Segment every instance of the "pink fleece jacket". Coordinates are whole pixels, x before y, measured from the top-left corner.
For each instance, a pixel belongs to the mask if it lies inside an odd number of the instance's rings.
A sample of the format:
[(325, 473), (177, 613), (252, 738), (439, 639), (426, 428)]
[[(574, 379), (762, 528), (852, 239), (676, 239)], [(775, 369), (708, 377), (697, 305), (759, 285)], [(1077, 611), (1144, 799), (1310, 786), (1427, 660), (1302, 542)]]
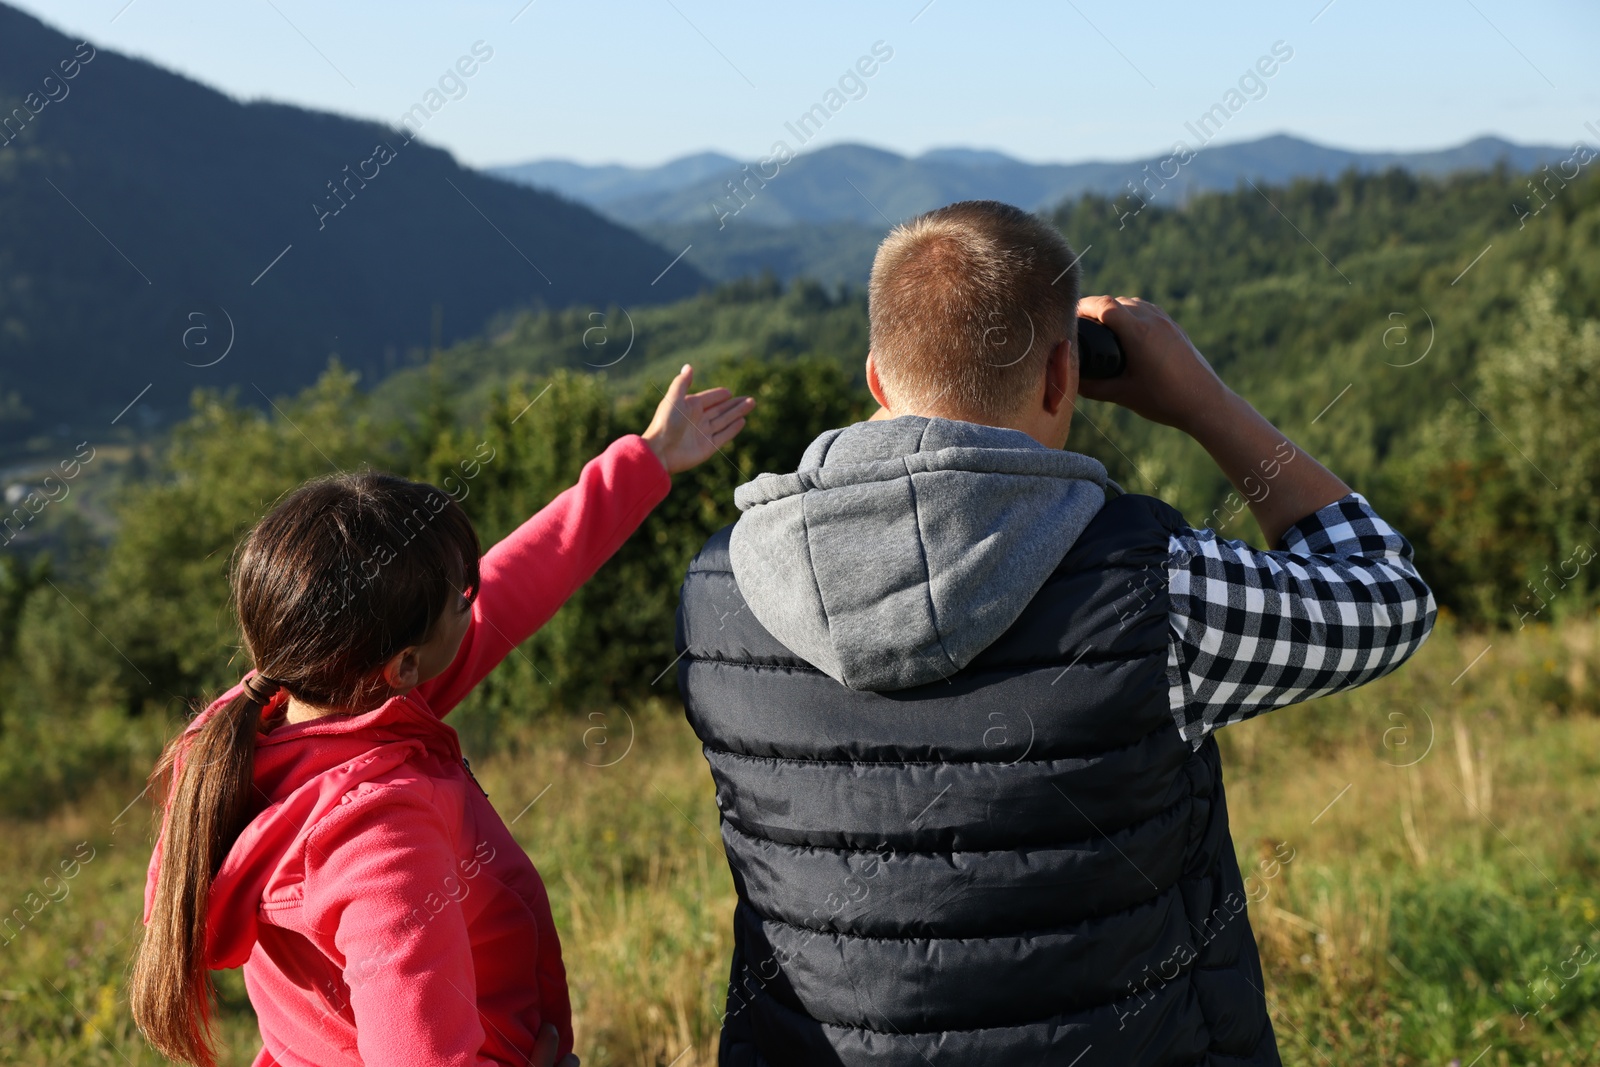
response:
[[(585, 466), (579, 481), (483, 556), (470, 628), (455, 659), (442, 675), (366, 714), (279, 725), (259, 738), (253, 777), (265, 805), (233, 845), (213, 885), (208, 920), (211, 967), (242, 969), (264, 1042), (255, 1067), (376, 1067), (525, 1064), (543, 1022), (557, 1026), (562, 1057), (572, 1049), (570, 1007), (560, 948), (544, 886), (530, 861), (464, 765), (456, 732), (440, 720), (518, 644), (528, 637), (618, 548), (669, 490), (669, 475), (642, 438), (630, 434)], [(158, 839), (147, 877), (145, 916), (147, 922), (161, 857)], [(197, 723), (240, 692), (237, 685), (195, 719)], [(280, 693), (264, 713), (272, 715), (287, 695)]]

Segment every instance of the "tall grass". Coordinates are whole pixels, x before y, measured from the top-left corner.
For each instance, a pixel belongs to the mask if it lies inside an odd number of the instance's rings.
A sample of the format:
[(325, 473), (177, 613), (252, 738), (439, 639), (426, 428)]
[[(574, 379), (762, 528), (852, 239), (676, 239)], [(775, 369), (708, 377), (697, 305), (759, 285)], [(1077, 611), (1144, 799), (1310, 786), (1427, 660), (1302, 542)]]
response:
[(1286, 1062), (1541, 1064), (1600, 1062), (1600, 886), (1596, 885), (1600, 821), (1597, 627), (1580, 622), (1556, 631), (1531, 627), (1519, 634), (1458, 634), (1446, 623), (1407, 670), (1363, 691), (1278, 714), (1224, 736), (1234, 835), (1246, 873), (1268, 843), (1289, 842), (1295, 854), (1251, 913)]
[[(1416, 659), (1397, 675), (1358, 692), (1261, 717), (1222, 732), (1229, 801), (1241, 867), (1256, 880), (1250, 916), (1262, 951), (1268, 997), (1286, 1064), (1494, 1065), (1600, 1063), (1600, 627), (1591, 622), (1489, 635), (1456, 632), (1447, 620)], [(545, 877), (562, 935), (581, 1054), (587, 1066), (712, 1064), (728, 958), (732, 889), (720, 848), (711, 784), (695, 740), (672, 704), (630, 710), (611, 708), (490, 738), (463, 721), (478, 777)], [(138, 925), (151, 813), (119, 767), (68, 812), (0, 826), (0, 904), (22, 913), (0, 936), (0, 1046), (8, 1063), (156, 1065), (128, 1018), (123, 984)], [(229, 1065), (249, 1063), (259, 1045), (237, 973), (222, 976), (221, 1032)], [(59, 865), (94, 851), (67, 880)]]

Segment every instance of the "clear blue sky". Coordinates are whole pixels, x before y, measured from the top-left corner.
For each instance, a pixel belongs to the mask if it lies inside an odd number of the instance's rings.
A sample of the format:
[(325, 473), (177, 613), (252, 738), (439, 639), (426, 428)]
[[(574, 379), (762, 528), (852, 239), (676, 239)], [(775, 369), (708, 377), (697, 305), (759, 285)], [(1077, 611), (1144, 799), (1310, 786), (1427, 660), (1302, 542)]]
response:
[(826, 126), (824, 142), (859, 141), (910, 153), (941, 146), (992, 147), (1034, 162), (1132, 158), (1167, 150), (1189, 121), (1218, 101), (1277, 40), (1294, 54), (1231, 119), (1221, 140), (1237, 141), (1279, 131), (1358, 150), (1445, 147), (1486, 132), (1523, 142), (1600, 141), (1583, 123), (1600, 124), (1600, 5), (1591, 0), (1332, 0), (1248, 0), (1231, 4), (1073, 0), (733, 3), (722, 0), (388, 0), (11, 0), (68, 33), (145, 58), (245, 99), (262, 97), (392, 122), (480, 39), (495, 55), (427, 125), (426, 138), (475, 166), (547, 158), (651, 164), (704, 148), (755, 159), (880, 39), (894, 54)]

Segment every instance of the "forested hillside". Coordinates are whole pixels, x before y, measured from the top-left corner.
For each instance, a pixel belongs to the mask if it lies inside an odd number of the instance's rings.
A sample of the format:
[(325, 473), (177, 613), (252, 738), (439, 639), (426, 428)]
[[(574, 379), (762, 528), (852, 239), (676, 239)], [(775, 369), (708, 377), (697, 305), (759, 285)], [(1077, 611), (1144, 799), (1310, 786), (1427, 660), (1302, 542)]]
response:
[[(1504, 171), (1432, 180), (1395, 172), (1206, 195), (1181, 210), (1089, 196), (1062, 206), (1052, 217), (1082, 256), (1086, 291), (1142, 295), (1167, 307), (1230, 383), (1301, 443), (1392, 513), (1406, 515), (1449, 605), (1476, 618), (1503, 621), (1532, 604), (1526, 583), (1569, 555), (1599, 521), (1588, 440), (1600, 371), (1589, 324), (1600, 318), (1600, 184), (1577, 155), (1564, 168), (1579, 177), (1567, 184), (1553, 167), (1531, 179)], [(724, 360), (751, 356), (768, 363), (810, 357), (839, 362), (858, 382), (867, 346), (865, 293), (798, 282), (785, 287), (770, 279), (737, 283), (667, 307), (575, 311), (523, 316), (494, 338), (470, 342), (441, 355), (430, 372), (401, 374), (380, 389), (393, 407), (413, 410), (440, 380), (462, 390), (468, 402), (510, 375), (538, 376), (557, 368), (606, 374), (627, 392), (688, 358), (709, 369)], [(1070, 446), (1100, 457), (1128, 488), (1174, 499), (1196, 523), (1207, 523), (1234, 537), (1255, 529), (1204, 452), (1180, 434), (1085, 401)], [(1594, 580), (1580, 575), (1551, 610), (1577, 606)]]
[[(27, 765), (0, 776), (0, 808), (48, 807), (83, 772), (128, 747), (127, 715), (170, 713), (238, 676), (223, 581), (232, 544), (278, 494), (331, 466), (371, 465), (434, 481), (473, 470), (465, 505), (491, 543), (571, 480), (584, 460), (618, 434), (640, 429), (674, 369), (692, 361), (702, 383), (725, 382), (761, 398), (748, 432), (720, 456), (687, 476), (621, 555), (475, 697), (465, 723), (670, 693), (673, 608), (682, 567), (705, 536), (734, 517), (732, 489), (759, 471), (790, 468), (813, 435), (871, 411), (860, 373), (867, 346), (864, 295), (766, 279), (735, 283), (676, 304), (523, 314), (490, 338), (459, 344), (363, 393), (355, 376), (337, 367), (314, 389), (263, 415), (241, 398), (202, 394), (192, 415), (141, 469), (125, 466), (109, 545), (87, 536), (70, 501), (32, 519), (53, 558), (0, 558), (0, 724)], [(1472, 624), (1506, 628), (1558, 620), (1595, 604), (1594, 542), (1600, 539), (1600, 447), (1592, 430), (1600, 393), (1600, 183), (1588, 177), (1556, 191), (1537, 215), (1522, 201), (1526, 179), (1498, 173), (1440, 181), (1393, 173), (1205, 196), (1182, 210), (1151, 207), (1132, 217), (1107, 200), (1085, 198), (1053, 216), (1084, 256), (1088, 290), (1144, 294), (1170, 309), (1231, 384), (1405, 527), (1443, 604)], [(1069, 446), (1101, 458), (1128, 489), (1159, 494), (1226, 536), (1255, 536), (1246, 508), (1192, 442), (1103, 405), (1083, 403)]]
[[(1229, 382), (1292, 436), (1407, 524), (1446, 604), (1483, 622), (1510, 622), (1530, 601), (1526, 585), (1600, 533), (1596, 454), (1589, 442), (1600, 391), (1600, 182), (1590, 170), (1568, 185), (1550, 169), (1532, 195), (1527, 178), (1499, 172), (1432, 182), (1396, 172), (1202, 198), (1182, 212), (1086, 199), (1057, 212), (1054, 219), (1084, 253), (1091, 289), (1142, 294), (1171, 310)], [(1177, 433), (1143, 424), (1125, 412), (1089, 405), (1085, 413), (1097, 428), (1076, 443), (1105, 457), (1131, 487), (1182, 501), (1192, 520), (1239, 531), (1225, 486), (1202, 451)], [(1598, 583), (1588, 572), (1568, 575), (1545, 618), (1578, 609)]]
[[(34, 436), (52, 461), (89, 435), (98, 442), (138, 424), (184, 414), (192, 387), (240, 384), (274, 394), (308, 386), (334, 352), (372, 377), (403, 363), (409, 351), (478, 334), (492, 315), (513, 307), (672, 300), (698, 290), (704, 281), (689, 263), (661, 275), (674, 255), (574, 202), (467, 170), (425, 141), (435, 112), (474, 107), (472, 75), (496, 63), (492, 45), (462, 40), (459, 66), (419, 78), (416, 104), (394, 128), (268, 102), (243, 102), (153, 65), (73, 40), (9, 6), (0, 6), (0, 388), (0, 462)], [(119, 416), (137, 397), (139, 410)]]

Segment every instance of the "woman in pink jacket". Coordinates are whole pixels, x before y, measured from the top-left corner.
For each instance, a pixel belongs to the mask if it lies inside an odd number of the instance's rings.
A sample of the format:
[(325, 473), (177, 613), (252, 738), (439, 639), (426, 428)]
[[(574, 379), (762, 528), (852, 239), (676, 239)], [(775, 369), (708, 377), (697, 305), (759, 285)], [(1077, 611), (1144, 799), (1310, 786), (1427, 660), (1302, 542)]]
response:
[(483, 556), (466, 513), (442, 490), (377, 473), (340, 474), (310, 482), (284, 498), (246, 537), (235, 556), (231, 586), (253, 672), (213, 703), (170, 745), (154, 777), (167, 787), (163, 828), (148, 869), (144, 936), (130, 980), (133, 1015), (152, 1045), (173, 1060), (212, 1067), (210, 970), (241, 966), (264, 1043), (255, 1067), (396, 1067), (400, 1065), (575, 1064), (568, 995), (559, 943), (541, 878), (470, 774), (445, 715), (516, 646), (534, 632), (618, 548), (669, 490), (669, 475), (697, 465), (741, 430), (754, 401), (717, 389), (688, 395), (692, 369), (684, 366), (644, 434), (623, 437), (585, 466), (578, 482)]

